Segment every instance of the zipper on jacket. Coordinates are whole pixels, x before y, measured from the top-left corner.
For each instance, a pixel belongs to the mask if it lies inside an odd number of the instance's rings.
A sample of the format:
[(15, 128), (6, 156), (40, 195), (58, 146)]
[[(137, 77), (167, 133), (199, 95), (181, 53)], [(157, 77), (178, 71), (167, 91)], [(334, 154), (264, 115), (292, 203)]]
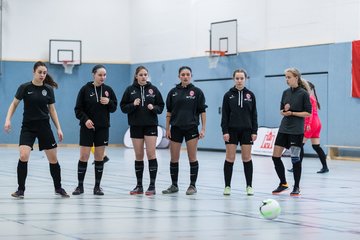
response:
[[(99, 101), (99, 99), (95, 84), (94, 85), (94, 89), (97, 101), (98, 103)], [(102, 84), (100, 87), (100, 100), (102, 97)]]
[(141, 94), (141, 98), (142, 106), (144, 106), (145, 99), (145, 95), (144, 90), (145, 86), (140, 86)]
[(238, 107), (239, 105), (242, 109), (243, 107), (243, 91), (242, 90), (237, 92), (239, 93), (238, 96)]

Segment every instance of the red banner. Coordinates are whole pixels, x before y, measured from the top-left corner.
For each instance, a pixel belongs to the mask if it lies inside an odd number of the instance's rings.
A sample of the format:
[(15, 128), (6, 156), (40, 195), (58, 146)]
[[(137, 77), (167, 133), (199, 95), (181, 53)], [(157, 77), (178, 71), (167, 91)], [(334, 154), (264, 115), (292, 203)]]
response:
[(356, 41), (353, 41), (352, 44), (352, 97), (360, 98), (360, 40)]

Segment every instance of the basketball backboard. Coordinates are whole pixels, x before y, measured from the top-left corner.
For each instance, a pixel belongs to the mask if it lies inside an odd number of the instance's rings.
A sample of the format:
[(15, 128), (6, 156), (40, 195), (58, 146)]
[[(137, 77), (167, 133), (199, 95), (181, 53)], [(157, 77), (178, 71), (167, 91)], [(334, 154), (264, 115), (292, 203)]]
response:
[(49, 42), (49, 62), (50, 64), (54, 64), (63, 65), (64, 62), (70, 62), (74, 65), (80, 65), (81, 63), (81, 41), (79, 40), (57, 40), (51, 39)]
[(230, 55), (237, 54), (237, 21), (235, 18), (234, 20), (230, 20), (218, 22), (215, 22), (211, 23), (210, 30), (210, 51), (220, 51), (225, 52), (225, 55)]

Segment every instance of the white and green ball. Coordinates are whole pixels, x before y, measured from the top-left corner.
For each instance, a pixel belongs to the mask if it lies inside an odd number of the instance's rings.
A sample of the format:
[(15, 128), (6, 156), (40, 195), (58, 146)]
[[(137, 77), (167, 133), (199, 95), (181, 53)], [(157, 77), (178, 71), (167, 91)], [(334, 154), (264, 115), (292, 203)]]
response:
[(262, 201), (262, 204), (259, 209), (262, 216), (266, 219), (267, 219), (271, 220), (276, 218), (280, 215), (281, 211), (281, 208), (279, 204), (276, 200), (272, 199), (267, 199)]

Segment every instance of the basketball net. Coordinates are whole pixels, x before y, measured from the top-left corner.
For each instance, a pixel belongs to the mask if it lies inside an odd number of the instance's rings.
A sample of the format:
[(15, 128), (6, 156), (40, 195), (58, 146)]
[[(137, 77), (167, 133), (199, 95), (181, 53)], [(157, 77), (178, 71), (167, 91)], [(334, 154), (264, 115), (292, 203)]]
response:
[(72, 74), (72, 72), (74, 65), (75, 65), (73, 61), (63, 61), (62, 66), (63, 64), (64, 69), (64, 73), (68, 74)]
[(219, 51), (206, 51), (208, 54), (208, 65), (209, 69), (213, 69), (217, 67), (220, 57), (225, 56), (225, 53), (227, 52)]

